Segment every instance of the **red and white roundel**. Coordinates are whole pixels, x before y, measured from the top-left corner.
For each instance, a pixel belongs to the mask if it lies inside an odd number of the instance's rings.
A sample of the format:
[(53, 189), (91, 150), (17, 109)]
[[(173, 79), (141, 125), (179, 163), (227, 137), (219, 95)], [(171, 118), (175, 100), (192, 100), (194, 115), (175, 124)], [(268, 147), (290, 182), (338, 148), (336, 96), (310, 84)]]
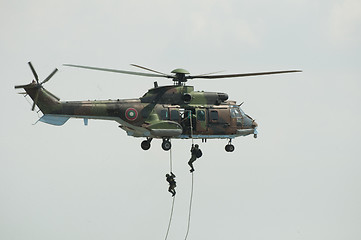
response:
[(128, 121), (133, 121), (137, 119), (138, 115), (138, 113), (136, 109), (132, 108), (129, 108), (125, 111), (125, 115), (126, 119), (130, 120)]

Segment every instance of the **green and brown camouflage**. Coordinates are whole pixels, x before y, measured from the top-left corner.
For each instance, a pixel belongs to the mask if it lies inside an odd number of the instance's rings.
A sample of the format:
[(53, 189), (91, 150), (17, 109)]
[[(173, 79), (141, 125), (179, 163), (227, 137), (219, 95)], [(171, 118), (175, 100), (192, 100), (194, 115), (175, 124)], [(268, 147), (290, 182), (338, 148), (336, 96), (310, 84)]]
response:
[(70, 118), (74, 118), (112, 120), (118, 122), (121, 128), (125, 130), (130, 136), (138, 137), (157, 138), (200, 138), (204, 139), (211, 138), (232, 138), (252, 134), (256, 134), (256, 129), (257, 125), (254, 120), (243, 112), (240, 107), (235, 101), (228, 101), (228, 96), (224, 93), (197, 91), (191, 86), (175, 85), (169, 86), (155, 87), (151, 89), (141, 97), (136, 99), (129, 99), (82, 101), (62, 101), (53, 94), (34, 81), (30, 84), (16, 87), (22, 87), (26, 92), (35, 102), (44, 115), (39, 120), (49, 124), (61, 126)]
[(162, 148), (167, 151), (172, 147), (169, 139), (174, 138), (186, 139), (193, 138), (205, 139), (218, 138), (230, 139), (225, 149), (229, 152), (233, 152), (234, 148), (230, 140), (239, 136), (253, 135), (257, 138), (257, 123), (249, 116), (243, 112), (239, 105), (234, 101), (229, 101), (227, 93), (194, 91), (194, 87), (184, 85), (188, 80), (197, 79), (217, 79), (275, 74), (301, 72), (300, 70), (295, 70), (249, 73), (242, 73), (217, 75), (213, 73), (198, 75), (191, 75), (187, 70), (179, 68), (174, 70), (169, 74), (164, 73), (134, 64), (131, 65), (153, 73), (149, 73), (67, 64), (63, 64), (67, 66), (102, 71), (149, 77), (166, 78), (173, 80), (174, 85), (158, 87), (157, 83), (140, 98), (94, 101), (63, 101), (41, 86), (48, 81), (59, 70), (55, 69), (44, 81), (40, 82), (37, 74), (31, 62), (28, 63), (35, 78), (33, 82), (27, 85), (15, 86), (15, 88), (23, 88), (34, 101), (32, 111), (37, 105), (44, 115), (38, 121), (59, 126), (67, 122), (69, 118), (83, 118), (86, 126), (89, 119), (111, 120), (119, 123), (121, 128), (130, 136), (147, 138), (141, 144), (142, 149), (146, 150), (150, 148), (150, 143), (153, 138), (163, 138)]

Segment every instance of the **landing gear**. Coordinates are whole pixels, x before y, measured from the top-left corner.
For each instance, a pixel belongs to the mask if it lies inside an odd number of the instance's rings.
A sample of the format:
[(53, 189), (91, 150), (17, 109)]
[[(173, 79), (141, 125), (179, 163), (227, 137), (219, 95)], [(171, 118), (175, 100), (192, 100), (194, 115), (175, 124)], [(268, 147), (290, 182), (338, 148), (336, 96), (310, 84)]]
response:
[[(258, 125), (255, 125), (256, 127), (254, 129), (254, 138), (257, 138), (258, 133), (257, 128)], [(255, 124), (255, 122), (253, 123)]]
[(233, 152), (235, 148), (234, 145), (230, 144), (227, 144), (225, 147), (226, 152)]
[[(141, 148), (144, 150), (149, 150), (151, 146), (151, 142), (153, 138), (147, 138), (147, 139), (141, 142)], [(163, 150), (168, 151), (171, 149), (171, 143), (169, 139), (168, 138), (164, 138), (162, 144), (162, 146), (161, 144)]]
[(163, 139), (162, 145), (161, 145), (163, 150), (167, 151), (171, 149), (171, 143), (169, 139)]
[(231, 140), (233, 139), (230, 139), (229, 142), (225, 147), (225, 151), (228, 152), (233, 152), (235, 148), (234, 145), (231, 144)]
[(147, 138), (147, 140), (142, 141), (141, 146), (142, 149), (145, 150), (149, 150), (151, 146), (151, 144), (152, 138)]

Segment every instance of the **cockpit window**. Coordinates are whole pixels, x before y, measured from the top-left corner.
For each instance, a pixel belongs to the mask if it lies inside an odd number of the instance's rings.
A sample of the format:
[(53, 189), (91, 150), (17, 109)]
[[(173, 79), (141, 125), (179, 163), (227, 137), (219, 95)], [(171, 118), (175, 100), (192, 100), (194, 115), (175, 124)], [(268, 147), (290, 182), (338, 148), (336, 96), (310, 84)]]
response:
[(246, 116), (245, 115), (244, 111), (240, 108), (237, 109), (240, 111), (240, 112), (242, 116)]
[(238, 107), (232, 107), (234, 108), (230, 108), (231, 117), (233, 118), (237, 118), (242, 116), (242, 110)]

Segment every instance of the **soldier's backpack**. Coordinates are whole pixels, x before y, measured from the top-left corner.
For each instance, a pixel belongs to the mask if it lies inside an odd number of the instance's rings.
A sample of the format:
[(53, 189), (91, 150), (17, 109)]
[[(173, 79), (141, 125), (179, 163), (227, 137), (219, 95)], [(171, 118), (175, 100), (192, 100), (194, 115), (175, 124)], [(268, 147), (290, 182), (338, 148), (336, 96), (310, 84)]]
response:
[(202, 152), (199, 148), (198, 151), (196, 153), (196, 157), (199, 158), (202, 156)]

